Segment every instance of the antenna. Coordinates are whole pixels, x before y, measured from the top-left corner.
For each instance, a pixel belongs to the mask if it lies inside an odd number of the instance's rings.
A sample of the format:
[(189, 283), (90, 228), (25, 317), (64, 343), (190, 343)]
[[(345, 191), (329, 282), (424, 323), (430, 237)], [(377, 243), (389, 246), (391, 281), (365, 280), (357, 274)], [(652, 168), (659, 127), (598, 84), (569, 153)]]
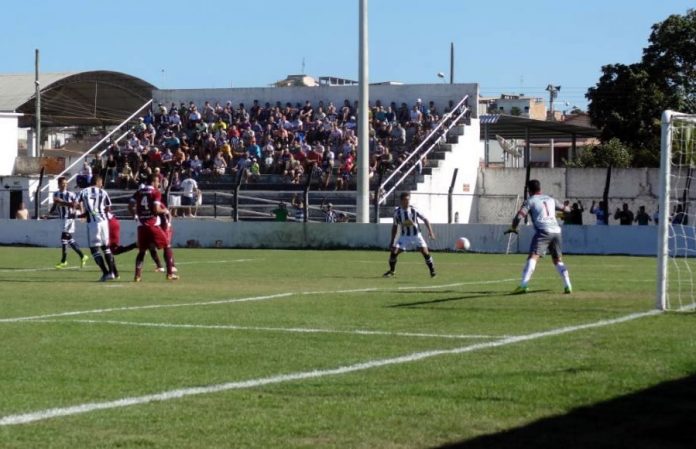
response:
[(301, 70), (301, 74), (305, 75), (305, 57), (303, 57), (302, 60)]

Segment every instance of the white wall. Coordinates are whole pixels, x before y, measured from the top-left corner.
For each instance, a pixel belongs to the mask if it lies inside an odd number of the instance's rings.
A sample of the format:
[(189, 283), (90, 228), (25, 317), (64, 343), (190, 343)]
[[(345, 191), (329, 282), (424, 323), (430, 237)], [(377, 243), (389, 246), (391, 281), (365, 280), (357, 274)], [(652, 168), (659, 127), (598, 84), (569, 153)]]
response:
[(13, 171), (18, 149), (18, 117), (22, 114), (8, 113), (4, 113), (0, 112), (0, 176), (12, 175)]
[[(595, 218), (588, 213), (592, 202), (602, 200), (607, 170), (603, 168), (592, 169), (566, 168), (532, 168), (530, 177), (541, 181), (543, 191), (561, 201), (567, 199), (573, 202), (581, 200), (585, 207), (583, 218), (583, 224), (595, 224)], [(525, 181), (525, 169), (502, 168), (481, 168), (476, 192), (479, 214), (477, 222), (486, 223), (508, 223), (515, 209), (515, 195), (522, 195)], [(646, 210), (651, 216), (657, 207), (659, 180), (659, 169), (633, 168), (631, 169), (613, 169), (609, 194), (609, 209), (612, 216), (610, 224), (618, 223), (613, 219), (613, 212), (625, 202), (629, 204), (629, 208), (635, 213), (641, 205), (646, 206)], [(677, 186), (675, 191), (681, 191), (682, 186)], [(695, 194), (691, 191), (692, 202)]]
[[(440, 166), (433, 169), (432, 175), (426, 175), (424, 181), (417, 186), (417, 190), (411, 192), (413, 203), (426, 214), (433, 223), (448, 223), (448, 199), (447, 195), (455, 168), (459, 169), (454, 190), (452, 214), (459, 213), (459, 223), (470, 223), (476, 214), (471, 214), (475, 207), (473, 194), (476, 188), (480, 165), (483, 161), (484, 155), (484, 147), (479, 137), (480, 129), (478, 119), (472, 119), (470, 126), (455, 127), (452, 132), (460, 133), (450, 152), (446, 153), (446, 159), (439, 162)], [(468, 186), (469, 192), (465, 191), (465, 186)]]
[[(388, 246), (391, 224), (349, 224), (250, 222), (233, 223), (228, 221), (179, 219), (174, 221), (174, 246), (185, 246), (188, 240), (196, 240), (206, 247), (319, 249), (324, 248), (377, 248), (384, 249)], [(656, 251), (656, 227), (620, 227), (575, 226), (564, 228), (564, 252), (571, 254), (611, 254), (654, 255)], [(435, 233), (439, 236), (434, 248), (443, 249), (451, 248), (457, 236), (465, 236), (471, 240), (473, 251), (497, 253), (505, 252), (508, 240), (502, 237), (505, 225), (435, 225)], [(0, 220), (0, 244), (26, 244), (51, 247), (59, 247), (60, 220), (25, 221)], [(513, 239), (512, 252), (527, 253), (533, 230), (528, 227), (521, 229), (519, 240)], [(135, 241), (135, 222), (123, 220), (121, 240), (125, 244)], [(79, 244), (86, 247), (86, 235), (85, 224), (79, 222), (75, 235)]]
[[(258, 100), (262, 106), (266, 101), (274, 105), (278, 101), (304, 104), (309, 99), (315, 106), (320, 100), (326, 104), (330, 101), (340, 108), (346, 98), (352, 102), (358, 99), (358, 86), (318, 86), (320, 87), (253, 88), (153, 90), (154, 102), (169, 106), (173, 101), (178, 106), (181, 101), (187, 104), (192, 101), (200, 107), (205, 101), (225, 103), (229, 100), (237, 107), (239, 103), (244, 103), (247, 109), (251, 107), (254, 100)], [(478, 84), (470, 83), (460, 84), (423, 84), (401, 85), (372, 85), (369, 92), (371, 105), (380, 100), (386, 107), (393, 101), (399, 105), (402, 101), (412, 106), (420, 97), (426, 106), (429, 101), (434, 101), (439, 110), (443, 111), (450, 101), (458, 102), (465, 94), (470, 96), (469, 104), (472, 109), (472, 117), (478, 117)]]

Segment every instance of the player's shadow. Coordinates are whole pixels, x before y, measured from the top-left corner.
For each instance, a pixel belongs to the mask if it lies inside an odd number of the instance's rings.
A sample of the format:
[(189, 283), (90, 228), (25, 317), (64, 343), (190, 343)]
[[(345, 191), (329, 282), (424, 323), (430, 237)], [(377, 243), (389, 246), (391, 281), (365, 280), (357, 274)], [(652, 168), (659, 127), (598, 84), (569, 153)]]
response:
[[(405, 308), (444, 303), (455, 301), (478, 299), (493, 296), (499, 296), (500, 292), (483, 291), (479, 292), (468, 292), (468, 294), (452, 297), (440, 298), (429, 300), (393, 304), (386, 307), (391, 308)], [(411, 291), (409, 293), (427, 293), (422, 291)], [(429, 291), (428, 293), (444, 293), (441, 291), (435, 292)]]
[(544, 418), (520, 427), (438, 447), (438, 449), (511, 449), (515, 448), (556, 449), (606, 448), (619, 449), (692, 449), (696, 447), (696, 374), (678, 380), (666, 382), (638, 392), (603, 402), (575, 409), (566, 414)]

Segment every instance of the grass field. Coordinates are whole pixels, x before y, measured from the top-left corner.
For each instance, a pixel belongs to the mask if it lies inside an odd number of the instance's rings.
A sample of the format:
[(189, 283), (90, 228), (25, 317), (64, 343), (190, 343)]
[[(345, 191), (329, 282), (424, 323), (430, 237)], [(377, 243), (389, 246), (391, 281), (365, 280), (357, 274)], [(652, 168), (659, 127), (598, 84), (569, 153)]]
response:
[(99, 273), (92, 262), (83, 270), (52, 271), (60, 252), (56, 249), (0, 248), (0, 448), (333, 448), (524, 447), (696, 447), (696, 315), (692, 313), (653, 314), (655, 259), (622, 257), (567, 257), (575, 292), (563, 296), (561, 282), (548, 259), (539, 264), (528, 296), (511, 296), (525, 257), (517, 255), (435, 254), (439, 277), (431, 280), (419, 254), (402, 255), (395, 279), (384, 279), (386, 252), (348, 251), (176, 250), (181, 280), (173, 283), (148, 269), (141, 284), (131, 282), (134, 253), (118, 256), (122, 280), (98, 284)]

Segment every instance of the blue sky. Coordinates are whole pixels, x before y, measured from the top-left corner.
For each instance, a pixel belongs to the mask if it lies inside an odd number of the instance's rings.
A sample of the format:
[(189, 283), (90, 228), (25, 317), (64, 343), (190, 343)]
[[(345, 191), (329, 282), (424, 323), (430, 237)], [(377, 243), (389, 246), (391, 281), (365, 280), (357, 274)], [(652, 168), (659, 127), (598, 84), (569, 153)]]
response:
[[(26, 2), (8, 2), (3, 7), (4, 27), (0, 47), (0, 73), (33, 72), (33, 50), (42, 49), (42, 72), (105, 69), (120, 71), (144, 78), (159, 87), (174, 88), (264, 86), (301, 70), (304, 57), (308, 74), (357, 78), (357, 0), (329, 1), (230, 0), (217, 2), (172, 0), (162, 1), (33, 0), (29, 9)], [(455, 82), (480, 82), (482, 94), (521, 93), (545, 97), (544, 87), (550, 82), (562, 86), (559, 101), (585, 106), (584, 92), (597, 81), (602, 65), (615, 62), (630, 63), (639, 60), (653, 23), (696, 6), (692, 0), (589, 0), (570, 2), (555, 0), (508, 0), (486, 1), (454, 0), (370, 0), (370, 81), (396, 80), (408, 83), (439, 82), (436, 73), (449, 71), (449, 43), (456, 43)]]

